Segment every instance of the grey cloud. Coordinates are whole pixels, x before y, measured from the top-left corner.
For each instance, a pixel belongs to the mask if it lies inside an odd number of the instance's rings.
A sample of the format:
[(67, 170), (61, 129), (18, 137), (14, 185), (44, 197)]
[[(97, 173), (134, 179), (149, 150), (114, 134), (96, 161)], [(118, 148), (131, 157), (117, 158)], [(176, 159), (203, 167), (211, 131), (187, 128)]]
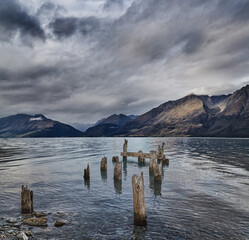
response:
[(52, 28), (53, 32), (56, 36), (60, 38), (64, 37), (68, 37), (72, 36), (75, 32), (77, 28), (78, 23), (78, 19), (77, 18), (69, 17), (67, 18), (59, 18), (55, 19), (51, 24), (50, 22), (50, 28)]
[(38, 9), (37, 14), (38, 15), (40, 15), (44, 13), (54, 11), (56, 8), (55, 4), (54, 4), (50, 2), (45, 2), (47, 3), (42, 4), (40, 8)]
[(95, 17), (80, 18), (70, 17), (60, 17), (62, 18), (58, 18), (54, 19), (54, 21), (50, 23), (50, 27), (55, 35), (60, 38), (70, 37), (71, 36), (77, 32), (79, 32), (83, 35), (85, 36), (92, 33), (92, 32), (97, 31), (99, 30), (100, 26), (99, 20)]
[[(27, 10), (23, 8), (17, 0), (0, 0), (0, 18), (1, 34), (7, 34), (9, 38), (18, 31), (20, 31), (21, 35), (24, 36), (28, 35), (33, 37), (36, 38), (44, 40), (45, 38), (45, 34), (37, 18), (36, 18), (28, 13)], [(4, 40), (8, 40), (10, 39), (6, 39)]]
[(103, 5), (103, 9), (106, 10), (113, 10), (115, 8), (123, 8), (124, 4), (123, 5), (123, 0), (106, 0), (105, 4)]
[(83, 35), (87, 35), (95, 31), (98, 31), (100, 28), (100, 23), (98, 19), (94, 17), (90, 17), (86, 18), (81, 18), (79, 21), (79, 30)]

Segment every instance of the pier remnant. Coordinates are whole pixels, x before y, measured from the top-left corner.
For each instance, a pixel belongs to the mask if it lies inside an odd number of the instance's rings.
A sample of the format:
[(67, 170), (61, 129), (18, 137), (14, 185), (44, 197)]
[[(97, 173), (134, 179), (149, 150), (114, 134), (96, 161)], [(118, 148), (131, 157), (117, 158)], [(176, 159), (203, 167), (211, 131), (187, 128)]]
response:
[(107, 157), (103, 157), (101, 161), (101, 171), (106, 171), (107, 169)]
[(133, 196), (133, 200), (134, 216), (134, 224), (138, 226), (146, 226), (147, 222), (147, 216), (145, 207), (144, 188), (144, 183), (143, 172), (141, 172), (141, 176), (139, 176), (135, 174), (132, 177)]
[(27, 188), (29, 187), (22, 185), (21, 200), (21, 213), (24, 214), (28, 214), (33, 212), (33, 191)]
[(149, 171), (150, 173), (154, 173), (154, 171), (153, 167), (154, 163), (156, 163), (157, 158), (156, 160), (157, 155), (156, 151), (150, 151), (150, 158)]
[[(124, 160), (127, 159), (128, 155), (130, 157), (137, 157), (137, 158), (142, 160), (142, 161), (146, 158), (151, 158), (151, 157), (150, 153), (144, 153), (140, 150), (139, 152), (128, 152), (127, 150), (127, 146), (128, 142), (125, 138), (125, 141), (123, 145), (123, 152), (121, 152), (121, 157), (122, 155)], [(164, 153), (164, 142), (161, 147), (159, 144), (158, 149), (158, 151), (156, 153), (156, 159), (157, 159), (162, 162), (167, 164), (169, 161), (166, 157)]]
[(84, 179), (86, 180), (90, 179), (90, 169), (89, 164), (88, 162), (87, 167), (88, 168), (84, 169)]
[(118, 162), (119, 161), (119, 157), (117, 156), (113, 156), (112, 158), (112, 162)]
[(119, 162), (115, 164), (114, 171), (114, 179), (117, 180), (121, 180), (122, 178), (122, 162)]
[(155, 181), (159, 181), (162, 180), (162, 162), (158, 163), (160, 164), (154, 163), (153, 165), (154, 175), (154, 179)]

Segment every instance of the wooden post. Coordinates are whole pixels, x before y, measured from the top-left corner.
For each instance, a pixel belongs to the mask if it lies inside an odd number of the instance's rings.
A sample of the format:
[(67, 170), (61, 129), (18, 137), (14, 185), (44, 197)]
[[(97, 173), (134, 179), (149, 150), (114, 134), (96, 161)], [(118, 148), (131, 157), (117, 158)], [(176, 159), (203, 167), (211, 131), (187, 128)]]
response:
[(154, 179), (155, 181), (162, 180), (162, 162), (160, 162), (160, 164), (155, 163), (153, 164), (154, 174)]
[(150, 159), (149, 172), (152, 173), (154, 172), (153, 168), (153, 164), (156, 163), (156, 159), (157, 155), (156, 151), (150, 151)]
[(28, 189), (28, 187), (23, 185), (22, 184), (21, 201), (21, 213), (24, 214), (32, 213), (33, 211), (33, 191)]
[(87, 165), (87, 167), (88, 168), (84, 169), (84, 179), (90, 179), (90, 171), (89, 162)]
[(123, 160), (127, 160), (127, 152), (128, 144), (128, 140), (125, 139), (124, 141), (123, 148)]
[(114, 179), (117, 180), (121, 180), (122, 178), (122, 162), (119, 162), (115, 164), (114, 171)]
[(147, 223), (147, 216), (145, 207), (144, 188), (144, 183), (143, 172), (141, 172), (141, 176), (138, 176), (134, 174), (132, 178), (133, 196), (134, 217), (134, 224), (138, 226), (145, 226)]
[(129, 141), (125, 139), (124, 141), (123, 148), (123, 152), (126, 153), (127, 153), (128, 142)]
[(138, 153), (138, 162), (141, 163), (145, 163), (145, 158), (142, 150), (141, 149)]
[(107, 169), (107, 157), (103, 157), (105, 158), (102, 158), (101, 163), (101, 171), (106, 171)]
[(163, 142), (161, 149), (162, 153), (163, 156), (164, 153), (164, 147), (165, 143)]
[(112, 158), (112, 162), (118, 162), (119, 161), (119, 157), (117, 156), (113, 156)]

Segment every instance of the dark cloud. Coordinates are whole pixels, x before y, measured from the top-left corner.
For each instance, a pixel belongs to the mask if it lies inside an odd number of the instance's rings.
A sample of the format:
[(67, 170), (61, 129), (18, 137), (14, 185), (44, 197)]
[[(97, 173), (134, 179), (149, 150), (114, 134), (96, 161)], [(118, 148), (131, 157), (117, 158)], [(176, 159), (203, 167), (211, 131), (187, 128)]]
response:
[(50, 28), (52, 28), (53, 32), (57, 37), (61, 38), (65, 37), (69, 37), (73, 35), (76, 31), (78, 24), (78, 20), (77, 18), (69, 17), (67, 18), (59, 18), (55, 19), (51, 24), (50, 22)]
[(14, 34), (18, 31), (20, 32), (22, 36), (29, 35), (35, 38), (38, 38), (44, 40), (45, 38), (45, 34), (37, 18), (36, 18), (28, 13), (26, 9), (20, 5), (20, 3), (16, 0), (0, 0), (0, 20), (1, 34), (7, 34), (8, 38)]
[(78, 27), (80, 32), (84, 35), (87, 35), (92, 33), (96, 31), (99, 31), (100, 27), (100, 23), (98, 18), (94, 17), (90, 17), (86, 18), (81, 18), (79, 21)]
[(79, 32), (84, 36), (88, 35), (99, 30), (100, 28), (100, 23), (98, 19), (99, 18), (94, 17), (80, 18), (70, 17), (64, 18), (60, 17), (62, 18), (57, 18), (50, 23), (50, 25), (49, 25), (53, 32), (58, 38), (62, 38), (69, 37), (76, 33), (77, 32)]
[(9, 75), (10, 75), (8, 70), (3, 68), (0, 68), (0, 81), (5, 81), (9, 79)]

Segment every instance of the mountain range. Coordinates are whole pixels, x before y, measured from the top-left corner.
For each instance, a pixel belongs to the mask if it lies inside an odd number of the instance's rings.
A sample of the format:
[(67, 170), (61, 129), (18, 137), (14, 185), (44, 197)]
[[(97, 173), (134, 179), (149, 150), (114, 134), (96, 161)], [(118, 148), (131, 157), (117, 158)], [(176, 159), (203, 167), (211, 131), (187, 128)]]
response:
[(121, 136), (186, 136), (199, 137), (203, 136), (208, 137), (249, 137), (249, 85), (248, 85), (236, 91), (233, 94), (214, 96), (192, 94), (174, 101), (168, 101), (153, 109), (139, 116), (132, 115), (116, 114), (110, 116), (102, 119), (86, 130), (84, 133), (68, 125), (49, 119), (42, 115), (35, 115), (19, 114), (3, 118), (0, 118), (0, 137), (78, 137), (82, 136), (86, 137)]
[(112, 124), (103, 122), (98, 125), (87, 130), (84, 134), (86, 136), (167, 136), (192, 136), (199, 137), (203, 136), (214, 137), (249, 137), (249, 84), (232, 94), (215, 96), (201, 95), (196, 95), (192, 94), (175, 101), (169, 101), (139, 116), (132, 120), (128, 121), (122, 126), (116, 126)]

